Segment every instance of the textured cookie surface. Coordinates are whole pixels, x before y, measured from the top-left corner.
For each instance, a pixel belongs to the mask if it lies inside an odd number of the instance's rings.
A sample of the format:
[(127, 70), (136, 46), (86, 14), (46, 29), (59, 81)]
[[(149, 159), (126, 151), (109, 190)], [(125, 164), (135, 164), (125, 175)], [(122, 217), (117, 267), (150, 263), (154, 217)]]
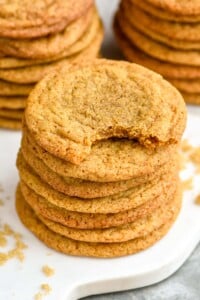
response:
[(155, 71), (156, 72), (160, 73), (167, 78), (185, 78), (189, 79), (200, 78), (200, 67), (177, 64), (162, 61), (156, 58), (154, 58), (148, 55), (132, 44), (130, 42), (127, 38), (121, 31), (116, 21), (114, 27), (116, 37), (121, 49), (122, 49), (124, 55), (127, 59), (131, 61), (145, 66)]
[(180, 22), (173, 22), (165, 20), (155, 17), (151, 14), (147, 13), (136, 5), (130, 5), (128, 0), (122, 1), (121, 9), (122, 9), (128, 21), (134, 25), (139, 24), (139, 23), (146, 27), (146, 29), (151, 29), (152, 32), (156, 32), (160, 34), (169, 38), (180, 40), (187, 43), (187, 41), (193, 41), (195, 42), (200, 41), (200, 26), (199, 22), (197, 23), (187, 23), (187, 24)]
[(104, 229), (100, 229), (86, 230), (76, 229), (67, 227), (43, 217), (41, 215), (37, 215), (42, 222), (51, 230), (57, 233), (72, 239), (80, 241), (102, 243), (123, 242), (147, 235), (161, 226), (171, 219), (177, 207), (180, 207), (180, 197), (176, 197), (168, 203), (163, 205), (155, 210), (152, 214), (146, 217), (139, 219), (134, 222), (121, 226)]
[(137, 180), (138, 177), (145, 176), (154, 172), (160, 167), (167, 163), (169, 157), (173, 158), (177, 150), (177, 145), (171, 145), (163, 146), (155, 150), (147, 149), (132, 141), (124, 140), (117, 140), (113, 141), (109, 140), (100, 142), (93, 146), (90, 155), (78, 166), (58, 158), (50, 154), (37, 145), (37, 143), (30, 138), (24, 127), (24, 135), (22, 141), (22, 151), (29, 164), (34, 165), (35, 157), (36, 156), (52, 170), (56, 173), (64, 176), (76, 178), (93, 181), (106, 182), (110, 182), (133, 179)]
[[(161, 19), (162, 19), (179, 22), (192, 23), (199, 22), (200, 20), (200, 16), (199, 14), (195, 15), (187, 15), (187, 13), (185, 14), (179, 14), (173, 13), (163, 9), (161, 9), (158, 7), (157, 7), (148, 1), (142, 0), (144, 1), (136, 0), (131, 0), (129, 1), (135, 4), (144, 10), (148, 13), (160, 18)], [(190, 0), (189, 2), (191, 3)]]
[[(164, 197), (170, 187), (176, 185), (177, 169), (176, 163), (173, 165), (169, 164), (169, 169), (167, 173), (161, 175), (157, 174), (157, 177), (146, 183), (128, 189), (128, 190), (116, 193), (112, 196), (93, 198), (88, 199), (77, 197), (72, 197), (68, 195), (62, 193), (57, 190), (53, 189), (49, 184), (44, 181), (38, 176), (34, 172), (26, 163), (23, 156), (19, 155), (17, 161), (17, 167), (18, 167), (21, 180), (21, 185), (24, 181), (24, 183), (37, 194), (48, 200), (51, 204), (68, 210), (81, 212), (86, 213), (115, 213), (126, 210), (134, 208), (154, 198), (159, 197)], [(90, 185), (92, 190), (93, 186), (91, 181)]]
[(21, 109), (14, 109), (4, 108), (0, 108), (0, 117), (10, 118), (11, 119), (15, 119), (19, 120), (22, 119), (23, 114), (23, 110)]
[(0, 97), (0, 109), (4, 108), (9, 109), (23, 109), (25, 106), (26, 101), (26, 97), (22, 97), (12, 96), (8, 97), (4, 96), (5, 97), (1, 96)]
[(16, 206), (18, 214), (21, 220), (24, 224), (30, 230), (41, 240), (48, 246), (58, 251), (62, 252), (66, 254), (75, 255), (89, 256), (100, 257), (113, 257), (127, 255), (132, 254), (147, 248), (152, 245), (158, 240), (164, 236), (167, 232), (175, 220), (178, 214), (178, 210), (174, 213), (173, 217), (164, 225), (157, 229), (149, 235), (129, 241), (121, 243), (112, 243), (108, 244), (104, 243), (94, 243), (80, 242), (70, 239), (58, 234), (56, 234), (50, 230), (38, 219), (34, 213), (26, 203), (23, 198), (19, 190), (18, 189), (16, 197)]
[[(25, 115), (27, 125), (31, 133), (39, 144), (46, 150), (55, 155), (71, 162), (78, 164), (89, 155), (95, 142), (114, 137), (121, 138), (137, 139), (140, 144), (151, 147), (169, 144), (178, 142), (181, 136), (185, 126), (185, 108), (183, 100), (179, 93), (170, 85), (158, 75), (137, 65), (124, 62), (116, 62), (104, 60), (96, 60), (95, 62), (79, 67), (72, 66), (72, 67), (50, 75), (40, 82), (29, 98)], [(172, 98), (177, 100), (172, 102)], [(81, 97), (84, 93), (85, 97)]]
[(7, 81), (22, 84), (28, 84), (37, 82), (48, 73), (53, 71), (59, 68), (64, 66), (68, 66), (68, 64), (73, 62), (77, 63), (93, 59), (97, 57), (99, 50), (103, 37), (103, 30), (102, 25), (99, 24), (99, 29), (96, 33), (94, 40), (84, 49), (80, 52), (74, 55), (60, 59), (55, 61), (43, 64), (29, 66), (29, 62), (27, 67), (20, 68), (2, 69), (0, 73), (0, 78)]
[[(160, 59), (160, 60), (178, 64), (183, 64), (193, 66), (200, 66), (200, 55), (199, 51), (195, 50), (176, 50), (169, 47), (168, 46), (158, 42), (140, 32), (140, 31), (133, 26), (132, 25), (130, 29), (127, 25), (125, 28), (121, 26), (121, 30), (123, 31), (125, 35), (127, 35), (130, 41), (134, 44), (140, 49), (149, 55), (156, 58)], [(120, 19), (118, 16), (118, 21), (120, 24)]]
[(11, 55), (10, 56), (33, 59), (43, 59), (58, 55), (59, 54), (69, 47), (80, 38), (90, 23), (94, 13), (94, 8), (91, 8), (86, 14), (77, 20), (76, 20), (70, 24), (63, 31), (56, 34), (48, 36), (35, 39), (24, 39), (26, 40), (0, 38), (0, 43), (1, 51), (7, 55), (7, 56)]
[[(125, 181), (107, 182), (106, 183), (102, 182), (88, 181), (70, 177), (66, 177), (60, 176), (47, 167), (42, 161), (35, 156), (31, 157), (27, 152), (26, 158), (29, 165), (26, 162), (20, 150), (17, 162), (18, 167), (20, 171), (20, 176), (28, 185), (29, 179), (30, 181), (31, 188), (33, 184), (32, 179), (34, 174), (40, 177), (43, 183), (45, 182), (55, 190), (55, 189), (66, 195), (76, 197), (87, 199), (96, 198), (114, 195), (145, 183), (150, 182), (155, 179), (168, 174), (169, 170), (173, 170), (177, 168), (177, 161), (175, 160), (170, 161), (159, 168), (155, 172), (129, 180)], [(102, 207), (103, 210), (107, 208)]]
[(4, 1), (0, 3), (0, 35), (4, 35), (4, 32), (10, 30), (12, 34), (13, 29), (18, 29), (40, 26), (49, 25), (53, 25), (64, 20), (66, 25), (80, 16), (89, 8), (92, 3), (92, 0), (82, 0), (78, 1), (71, 0), (67, 1), (57, 0), (52, 2), (51, 0), (43, 1), (45, 0), (37, 0), (33, 2), (29, 0), (14, 0), (12, 1)]
[(20, 121), (18, 120), (6, 118), (0, 117), (0, 127), (3, 128), (16, 130), (21, 129), (22, 126), (21, 121), (20, 119)]
[(142, 217), (150, 215), (157, 208), (165, 203), (170, 201), (174, 197), (177, 186), (177, 180), (176, 183), (163, 197), (163, 194), (159, 197), (154, 198), (150, 201), (146, 201), (145, 203), (138, 206), (133, 209), (122, 211), (123, 212), (105, 214), (97, 213), (83, 213), (72, 211), (70, 211), (52, 204), (46, 199), (37, 194), (24, 183), (20, 183), (22, 193), (25, 199), (28, 203), (33, 209), (37, 213), (51, 220), (67, 226), (69, 227), (83, 229), (105, 228), (114, 227), (133, 222), (138, 219)]

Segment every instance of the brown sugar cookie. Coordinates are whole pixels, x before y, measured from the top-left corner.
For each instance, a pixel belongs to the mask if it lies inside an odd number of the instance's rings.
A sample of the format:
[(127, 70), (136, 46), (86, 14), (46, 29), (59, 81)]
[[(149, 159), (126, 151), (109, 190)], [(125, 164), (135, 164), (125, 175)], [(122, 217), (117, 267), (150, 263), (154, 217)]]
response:
[(15, 121), (15, 119), (11, 119), (2, 117), (0, 117), (0, 126), (1, 128), (10, 129), (16, 130), (21, 129), (22, 126), (21, 121), (20, 119), (20, 121), (16, 119)]
[(0, 117), (2, 117), (12, 119), (21, 120), (23, 115), (23, 110), (21, 109), (12, 109), (0, 108)]
[(200, 95), (200, 81), (197, 77), (197, 79), (188, 79), (190, 80), (184, 79), (178, 79), (168, 78), (169, 81), (177, 88), (182, 92), (184, 92), (194, 94), (196, 93), (197, 94), (199, 93)]
[(3, 109), (12, 109), (10, 110), (19, 109), (24, 109), (25, 107), (26, 99), (27, 99), (26, 97), (14, 96), (9, 96), (11, 97), (5, 96), (0, 96), (0, 110)]
[(52, 221), (48, 219), (36, 214), (39, 219), (52, 231), (74, 240), (96, 243), (102, 243), (123, 242), (144, 236), (148, 235), (150, 233), (169, 221), (172, 217), (175, 209), (180, 209), (181, 198), (176, 196), (173, 200), (166, 204), (158, 208), (150, 215), (146, 217), (139, 219), (134, 222), (117, 227), (113, 227), (104, 229), (94, 229), (90, 230), (82, 229), (76, 229), (68, 227)]
[(183, 64), (191, 66), (196, 66), (200, 67), (200, 55), (199, 51), (195, 50), (179, 50), (173, 49), (170, 47), (154, 40), (146, 35), (145, 35), (133, 26), (129, 27), (126, 23), (126, 26), (122, 26), (122, 19), (117, 14), (117, 20), (123, 33), (127, 36), (131, 43), (135, 45), (144, 52), (151, 56), (166, 62), (169, 62), (179, 64)]
[[(29, 29), (30, 33), (30, 37), (34, 37), (31, 34), (31, 30), (35, 27), (45, 26), (45, 28), (59, 23), (64, 22), (66, 27), (72, 21), (77, 19), (87, 11), (94, 1), (90, 0), (86, 0), (74, 1), (75, 0), (66, 1), (58, 0), (53, 2), (49, 1), (37, 0), (34, 3), (26, 0), (18, 1), (20, 0), (13, 0), (12, 4), (6, 1), (0, 4), (0, 36), (15, 37), (20, 37), (20, 30)], [(38, 36), (42, 35), (43, 32), (40, 34), (38, 29)], [(47, 35), (48, 31), (44, 33)], [(19, 30), (19, 35), (17, 34)]]
[(168, 231), (174, 222), (178, 214), (179, 210), (175, 208), (174, 213), (171, 219), (159, 228), (154, 231), (148, 235), (140, 238), (134, 239), (130, 241), (121, 243), (94, 243), (80, 242), (70, 239), (51, 231), (39, 220), (35, 214), (23, 199), (19, 189), (16, 195), (16, 208), (19, 216), (24, 225), (30, 230), (41, 240), (48, 246), (58, 251), (65, 253), (65, 254), (76, 255), (100, 257), (113, 257), (127, 255), (132, 254), (145, 249), (149, 247), (164, 236)]
[(200, 104), (200, 93), (190, 93), (182, 92), (182, 94), (184, 98), (187, 103), (196, 104)]
[[(41, 184), (47, 183), (49, 186), (66, 195), (85, 199), (89, 199), (110, 196), (127, 190), (134, 187), (150, 182), (168, 174), (170, 170), (176, 170), (177, 166), (177, 159), (168, 161), (168, 163), (163, 166), (159, 168), (155, 172), (126, 181), (106, 182), (107, 183), (90, 181), (69, 177), (64, 177), (60, 176), (47, 167), (42, 161), (35, 156), (33, 160), (26, 160), (31, 163), (28, 166), (21, 152), (19, 152), (17, 162), (17, 166), (20, 172), (20, 177), (28, 184), (30, 188), (36, 189), (41, 187)], [(40, 184), (36, 183), (37, 188), (33, 188), (35, 181), (38, 182), (39, 179)], [(102, 207), (102, 211), (108, 208)], [(36, 175), (37, 179), (34, 179)]]
[(128, 2), (130, 2), (132, 6), (132, 2), (133, 3), (138, 6), (142, 9), (148, 13), (161, 19), (178, 22), (193, 23), (199, 22), (200, 20), (200, 16), (199, 14), (191, 16), (192, 15), (184, 14), (175, 14), (173, 13), (157, 7), (148, 1), (144, 0), (143, 1), (137, 0), (131, 0)]
[(58, 55), (69, 47), (79, 39), (90, 25), (93, 15), (97, 16), (97, 12), (95, 12), (93, 7), (77, 20), (71, 23), (61, 32), (57, 33), (54, 35), (47, 36), (35, 39), (12, 39), (0, 38), (0, 43), (1, 51), (8, 56), (12, 56), (21, 58), (34, 59), (47, 59), (54, 56)]
[(149, 13), (148, 13), (141, 9), (134, 2), (134, 5), (130, 5), (129, 1), (125, 0), (121, 2), (120, 12), (122, 10), (126, 17), (129, 22), (136, 26), (141, 24), (144, 29), (144, 26), (152, 32), (157, 33), (163, 36), (163, 37), (167, 37), (172, 39), (180, 40), (185, 43), (191, 41), (195, 42), (200, 41), (200, 23), (191, 23), (173, 22), (158, 18)]
[(37, 145), (37, 144), (29, 135), (24, 127), (24, 134), (22, 140), (22, 153), (29, 164), (34, 166), (36, 156), (53, 171), (58, 175), (92, 181), (103, 182), (110, 182), (133, 179), (150, 174), (157, 171), (162, 166), (169, 161), (169, 157), (175, 157), (178, 149), (177, 145), (173, 145), (163, 146), (154, 150), (148, 149), (139, 145), (140, 144), (127, 140), (114, 140), (116, 141), (109, 140), (100, 142), (94, 145), (90, 154), (80, 165), (75, 165), (50, 154)]
[(35, 85), (29, 85), (17, 84), (8, 82), (1, 80), (0, 81), (0, 94), (1, 98), (5, 96), (24, 96), (28, 95), (34, 86)]
[[(161, 9), (171, 13), (174, 14), (181, 15), (185, 16), (184, 15), (190, 16), (192, 17), (196, 15), (200, 15), (200, 4), (198, 0), (189, 1), (187, 0), (178, 0), (180, 1), (174, 0), (145, 0), (146, 2), (151, 4)], [(134, 0), (130, 0), (133, 2), (134, 2)]]
[(200, 78), (200, 67), (177, 64), (170, 63), (159, 60), (148, 55), (139, 49), (134, 45), (133, 46), (121, 31), (117, 23), (115, 21), (114, 27), (116, 38), (119, 45), (124, 55), (128, 60), (145, 66), (155, 71), (156, 72), (160, 73), (167, 78), (180, 78), (185, 79), (183, 78), (191, 79)]
[(151, 214), (154, 210), (170, 200), (174, 197), (178, 182), (176, 182), (176, 185), (172, 186), (172, 188), (168, 189), (167, 193), (163, 196), (155, 198), (140, 205), (133, 209), (122, 211), (123, 212), (105, 214), (95, 213), (83, 213), (72, 211), (67, 210), (59, 207), (52, 204), (46, 199), (37, 194), (24, 183), (20, 183), (20, 187), (23, 195), (25, 199), (35, 212), (40, 215), (53, 221), (69, 227), (83, 229), (106, 228), (110, 227), (114, 227), (133, 222), (138, 219)]
[(2, 69), (0, 73), (0, 78), (7, 81), (16, 83), (21, 84), (27, 84), (34, 83), (38, 81), (48, 73), (53, 71), (58, 68), (63, 67), (63, 66), (73, 62), (78, 63), (86, 60), (94, 59), (98, 54), (100, 46), (102, 41), (103, 35), (103, 29), (101, 25), (94, 39), (89, 46), (79, 53), (71, 56), (60, 59), (51, 63), (45, 63), (38, 65), (33, 65), (21, 68), (7, 69)]
[[(111, 138), (125, 138), (137, 140), (139, 144), (144, 145), (150, 148), (178, 142), (185, 127), (185, 106), (181, 95), (167, 82), (158, 75), (137, 65), (132, 64), (125, 62), (115, 62), (107, 60), (96, 60), (88, 64), (80, 66), (73, 66), (69, 69), (64, 68), (58, 72), (52, 73), (39, 83), (30, 96), (28, 102), (25, 115), (26, 122), (29, 129), (34, 138), (39, 145), (52, 154), (76, 164), (80, 164), (91, 153), (92, 145), (103, 140)], [(83, 100), (82, 94), (87, 95)], [(61, 99), (60, 94), (65, 95)], [(52, 86), (57, 87), (52, 90)], [(159, 91), (157, 88), (159, 84)]]
[[(72, 197), (52, 188), (49, 184), (44, 181), (28, 166), (23, 158), (23, 156), (19, 155), (17, 161), (17, 165), (22, 185), (24, 181), (24, 183), (37, 194), (48, 200), (52, 204), (59, 207), (64, 208), (68, 210), (86, 213), (115, 213), (126, 210), (134, 208), (154, 198), (159, 197), (167, 193), (167, 191), (171, 185), (176, 185), (177, 171), (177, 167), (176, 162), (173, 166), (169, 165), (169, 169), (168, 173), (163, 174), (159, 176), (159, 174), (154, 178), (152, 180), (124, 191), (120, 192), (111, 196), (94, 198), (88, 198)], [(93, 183), (88, 182), (88, 187), (90, 183), (91, 189), (93, 188)], [(77, 183), (74, 188), (76, 190)]]
[[(131, 15), (127, 16), (128, 14), (124, 13), (124, 9), (121, 9), (118, 14), (119, 20), (118, 20), (120, 27), (122, 27), (125, 34), (127, 34), (128, 38), (131, 33), (132, 29), (132, 25), (142, 33), (152, 39), (177, 50), (200, 50), (200, 41), (198, 40), (188, 41), (188, 40), (172, 38), (167, 36), (162, 33), (157, 32), (151, 29), (148, 25), (149, 22), (142, 19), (141, 18), (140, 14), (137, 15), (137, 11), (134, 9), (136, 17)], [(179, 28), (180, 32), (181, 32), (184, 31)], [(156, 27), (159, 27), (158, 23)], [(198, 29), (199, 30), (200, 26)]]

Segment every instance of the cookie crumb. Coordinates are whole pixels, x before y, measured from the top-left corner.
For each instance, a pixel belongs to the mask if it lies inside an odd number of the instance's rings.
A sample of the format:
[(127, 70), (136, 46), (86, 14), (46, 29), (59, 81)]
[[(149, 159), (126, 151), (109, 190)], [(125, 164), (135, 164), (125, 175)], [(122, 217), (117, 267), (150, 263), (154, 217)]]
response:
[(39, 292), (34, 296), (34, 300), (41, 300), (42, 298), (42, 294), (43, 293)]
[(199, 205), (200, 205), (200, 194), (196, 196), (198, 197), (195, 198), (195, 203)]
[(14, 248), (10, 250), (5, 253), (0, 253), (0, 265), (2, 265), (6, 263), (9, 260), (13, 258), (17, 258), (18, 260), (22, 262), (24, 260), (24, 256), (23, 249), (27, 248), (27, 245), (22, 241), (22, 237), (21, 234), (18, 233), (13, 231), (12, 229), (8, 224), (4, 224), (3, 230), (0, 231), (0, 247), (3, 247), (7, 245), (7, 241), (6, 237), (8, 236), (12, 236), (15, 242), (15, 244)]
[(184, 139), (181, 144), (181, 150), (186, 153), (190, 152), (191, 150), (192, 152), (193, 147), (190, 143), (189, 145), (189, 141), (186, 139)]
[(48, 277), (53, 276), (55, 272), (54, 269), (46, 265), (42, 267), (42, 272)]
[(191, 177), (187, 179), (182, 181), (182, 185), (184, 190), (192, 190), (193, 188), (193, 177)]
[(0, 206), (3, 206), (4, 204), (3, 200), (1, 198), (0, 200)]
[(41, 284), (41, 289), (45, 292), (45, 296), (46, 295), (50, 293), (52, 289), (49, 285), (50, 284)]
[(189, 156), (190, 159), (195, 166), (196, 168), (197, 173), (200, 173), (200, 147), (194, 147)]

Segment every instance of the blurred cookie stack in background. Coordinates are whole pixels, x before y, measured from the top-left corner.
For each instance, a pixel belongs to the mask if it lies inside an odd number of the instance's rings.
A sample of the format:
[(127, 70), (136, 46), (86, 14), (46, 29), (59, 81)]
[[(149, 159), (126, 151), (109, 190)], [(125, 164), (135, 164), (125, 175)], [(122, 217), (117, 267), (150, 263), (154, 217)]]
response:
[(114, 21), (114, 29), (118, 43), (124, 55), (128, 60), (145, 66), (161, 74), (175, 86), (180, 90), (184, 97), (185, 101), (189, 103), (200, 104), (200, 11), (200, 4), (198, 1), (146, 0), (142, 1), (138, 0), (122, 0)]
[(99, 55), (99, 51), (103, 37), (103, 28), (97, 11), (92, 0), (65, 1), (61, 0), (51, 1), (35, 0), (37, 1), (20, 1), (16, 0), (11, 3), (7, 1), (0, 2), (0, 127), (16, 129), (21, 128), (21, 120), (27, 97), (35, 84), (45, 75), (49, 72), (69, 62), (78, 62), (95, 58)]

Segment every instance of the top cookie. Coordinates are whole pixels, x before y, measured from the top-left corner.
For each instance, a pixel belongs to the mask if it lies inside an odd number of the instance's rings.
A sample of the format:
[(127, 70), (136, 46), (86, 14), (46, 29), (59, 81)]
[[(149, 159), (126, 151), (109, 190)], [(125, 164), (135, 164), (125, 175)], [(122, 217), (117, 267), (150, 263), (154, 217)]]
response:
[(51, 0), (37, 0), (33, 1), (27, 0), (5, 0), (0, 2), (0, 36), (3, 35), (4, 37), (4, 31), (8, 32), (7, 36), (9, 36), (8, 28), (12, 34), (12, 30), (35, 27), (46, 26), (51, 26), (64, 21), (65, 25), (78, 18), (85, 13), (90, 6), (94, 2), (91, 0), (77, 0), (79, 1), (71, 0), (66, 1), (60, 0), (53, 1)]
[(176, 14), (191, 16), (200, 14), (200, 2), (197, 0), (187, 1), (189, 0), (145, 0), (148, 2), (160, 8)]
[(111, 138), (124, 138), (137, 140), (139, 144), (149, 147), (156, 147), (173, 143), (177, 143), (180, 139), (185, 127), (186, 113), (184, 101), (179, 92), (159, 75), (140, 66), (125, 62), (120, 62), (105, 60), (96, 60), (91, 63), (80, 65), (73, 65), (50, 74), (39, 83), (29, 97), (25, 114), (26, 123), (31, 133), (39, 145), (44, 149), (56, 156), (76, 164), (78, 164), (86, 158), (91, 152), (92, 145), (99, 141)]

